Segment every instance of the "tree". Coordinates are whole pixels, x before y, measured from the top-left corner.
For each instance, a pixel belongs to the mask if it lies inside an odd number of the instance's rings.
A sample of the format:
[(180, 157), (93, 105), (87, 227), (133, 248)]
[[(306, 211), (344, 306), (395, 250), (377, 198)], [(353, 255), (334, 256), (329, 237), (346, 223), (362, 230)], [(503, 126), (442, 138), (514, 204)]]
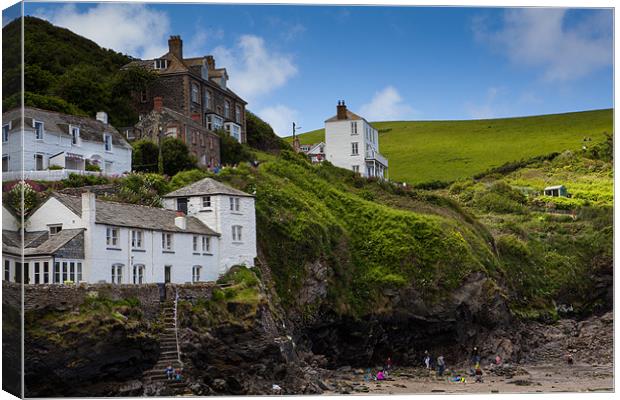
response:
[(197, 160), (192, 156), (190, 154), (186, 144), (181, 140), (176, 138), (168, 137), (163, 139), (161, 146), (162, 155), (164, 167), (164, 173), (169, 176), (173, 176), (182, 171), (196, 168)]
[(276, 135), (271, 126), (260, 118), (248, 110), (246, 110), (246, 122), (247, 142), (249, 146), (264, 151), (278, 151), (290, 148), (290, 147), (286, 142)]
[(148, 139), (142, 139), (133, 143), (132, 164), (134, 171), (143, 172), (158, 172), (158, 157), (159, 149), (156, 143)]
[(222, 164), (237, 164), (243, 161), (252, 161), (252, 156), (248, 149), (234, 138), (230, 136), (225, 130), (220, 130), (216, 132), (221, 138), (220, 147), (220, 156)]

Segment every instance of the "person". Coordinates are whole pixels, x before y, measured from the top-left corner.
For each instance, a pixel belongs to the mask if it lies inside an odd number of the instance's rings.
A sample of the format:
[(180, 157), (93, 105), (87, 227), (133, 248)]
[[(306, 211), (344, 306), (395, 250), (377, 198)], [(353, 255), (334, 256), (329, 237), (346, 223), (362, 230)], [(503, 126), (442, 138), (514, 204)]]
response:
[(568, 352), (565, 357), (566, 359), (567, 364), (572, 365), (574, 361), (573, 358), (572, 354), (569, 352)]
[(366, 373), (364, 376), (364, 381), (368, 382), (371, 378), (372, 377), (371, 370), (370, 368), (367, 368)]
[(483, 383), (481, 382), (483, 382), (482, 376), (483, 374), (480, 364), (476, 364), (475, 369), (475, 382)]
[(376, 380), (384, 380), (385, 378), (384, 374), (382, 370), (379, 370), (376, 376)]
[(175, 375), (176, 381), (181, 381), (182, 377), (182, 372), (181, 368), (177, 368), (175, 371)]
[(437, 368), (439, 376), (443, 376), (444, 370), (445, 372), (445, 367), (446, 367), (443, 355), (440, 355), (437, 359)]
[(481, 359), (479, 351), (477, 347), (474, 347), (473, 350), (472, 354), (471, 363), (473, 365), (479, 364)]
[(496, 355), (495, 359), (495, 363), (497, 366), (501, 365), (502, 361), (501, 357), (498, 355)]
[(166, 369), (165, 367), (165, 372), (168, 380), (174, 379), (173, 378), (174, 371), (171, 365), (168, 365)]
[(392, 368), (393, 363), (392, 362), (391, 357), (388, 357), (386, 361), (385, 371), (390, 371)]
[(426, 368), (426, 369), (430, 369), (431, 365), (430, 364), (431, 362), (430, 355), (426, 354), (424, 358), (424, 364)]

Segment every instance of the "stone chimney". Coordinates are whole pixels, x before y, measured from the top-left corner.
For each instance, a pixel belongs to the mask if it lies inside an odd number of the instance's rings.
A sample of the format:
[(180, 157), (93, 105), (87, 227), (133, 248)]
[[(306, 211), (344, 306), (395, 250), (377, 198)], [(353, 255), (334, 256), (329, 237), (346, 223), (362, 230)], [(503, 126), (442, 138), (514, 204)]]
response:
[(101, 122), (107, 125), (108, 123), (108, 115), (107, 113), (103, 111), (100, 111), (96, 113), (96, 119)]
[(208, 55), (206, 58), (209, 71), (210, 70), (214, 70), (215, 68), (215, 61), (213, 56), (212, 55)]
[(186, 230), (187, 228), (187, 218), (183, 212), (178, 210), (175, 219), (175, 224), (179, 229)]
[(153, 110), (157, 112), (161, 112), (162, 111), (163, 103), (163, 97), (159, 96), (157, 96), (153, 98)]
[(338, 100), (337, 111), (337, 119), (340, 120), (346, 120), (347, 118), (347, 109), (344, 100), (340, 100), (339, 102)]
[(88, 191), (84, 191), (81, 196), (82, 208), (82, 218), (84, 225), (87, 229), (94, 226), (96, 218), (96, 198), (95, 193)]
[(169, 52), (175, 55), (179, 60), (183, 60), (183, 47), (181, 37), (178, 35), (171, 35), (168, 41), (169, 48)]

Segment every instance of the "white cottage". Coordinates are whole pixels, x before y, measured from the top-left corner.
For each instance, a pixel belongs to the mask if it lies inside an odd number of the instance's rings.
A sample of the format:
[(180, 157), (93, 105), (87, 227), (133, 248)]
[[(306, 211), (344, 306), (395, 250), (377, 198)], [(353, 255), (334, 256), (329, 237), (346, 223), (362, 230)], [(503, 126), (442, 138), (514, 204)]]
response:
[(339, 101), (337, 107), (337, 114), (325, 121), (325, 153), (327, 161), (339, 167), (352, 170), (365, 177), (377, 177), (381, 179), (387, 179), (388, 161), (379, 151), (378, 131), (365, 119), (347, 109), (344, 101)]
[[(232, 266), (238, 264), (253, 265), (256, 254), (256, 245), (253, 196), (222, 184), (200, 181), (198, 186), (216, 188), (219, 194), (211, 192), (213, 201), (210, 205), (204, 202), (194, 211), (195, 198), (189, 195), (189, 215), (176, 210), (176, 200), (174, 209), (150, 207), (99, 200), (89, 191), (80, 196), (55, 193), (33, 212), (25, 223), (23, 238), (19, 230), (7, 229), (16, 226), (17, 222), (3, 225), (3, 280), (22, 281), (22, 272), (24, 283), (37, 284), (75, 282), (131, 284), (152, 283), (183, 283), (215, 280)], [(200, 191), (200, 199), (211, 196)], [(23, 260), (21, 248), (22, 238), (24, 243)]]
[(22, 120), (21, 109), (14, 109), (2, 114), (2, 169), (4, 181), (21, 179), (22, 169), (26, 179), (45, 180), (58, 180), (66, 178), (70, 173), (89, 174), (98, 174), (99, 172), (87, 171), (87, 165), (97, 166), (102, 174), (109, 175), (118, 175), (131, 171), (132, 148), (122, 135), (108, 122), (108, 115), (104, 112), (99, 112), (96, 119), (66, 114), (26, 106)]

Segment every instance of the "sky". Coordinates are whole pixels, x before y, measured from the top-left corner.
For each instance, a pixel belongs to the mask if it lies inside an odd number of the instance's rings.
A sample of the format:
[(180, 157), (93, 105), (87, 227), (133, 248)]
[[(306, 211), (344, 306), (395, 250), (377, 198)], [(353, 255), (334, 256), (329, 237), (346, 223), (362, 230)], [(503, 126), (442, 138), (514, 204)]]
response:
[(226, 67), (230, 77), (229, 86), (248, 101), (248, 108), (271, 124), (280, 136), (289, 136), (293, 121), (304, 131), (322, 128), (326, 119), (334, 115), (338, 100), (344, 100), (350, 109), (371, 121), (473, 119), (545, 114), (613, 107), (613, 11), (609, 9), (398, 7), (375, 6), (299, 6), (118, 3), (25, 3), (25, 14), (43, 18), (93, 40), (103, 47), (141, 58), (153, 58), (165, 54), (169, 35), (182, 35), (185, 56), (214, 55), (218, 66)]

